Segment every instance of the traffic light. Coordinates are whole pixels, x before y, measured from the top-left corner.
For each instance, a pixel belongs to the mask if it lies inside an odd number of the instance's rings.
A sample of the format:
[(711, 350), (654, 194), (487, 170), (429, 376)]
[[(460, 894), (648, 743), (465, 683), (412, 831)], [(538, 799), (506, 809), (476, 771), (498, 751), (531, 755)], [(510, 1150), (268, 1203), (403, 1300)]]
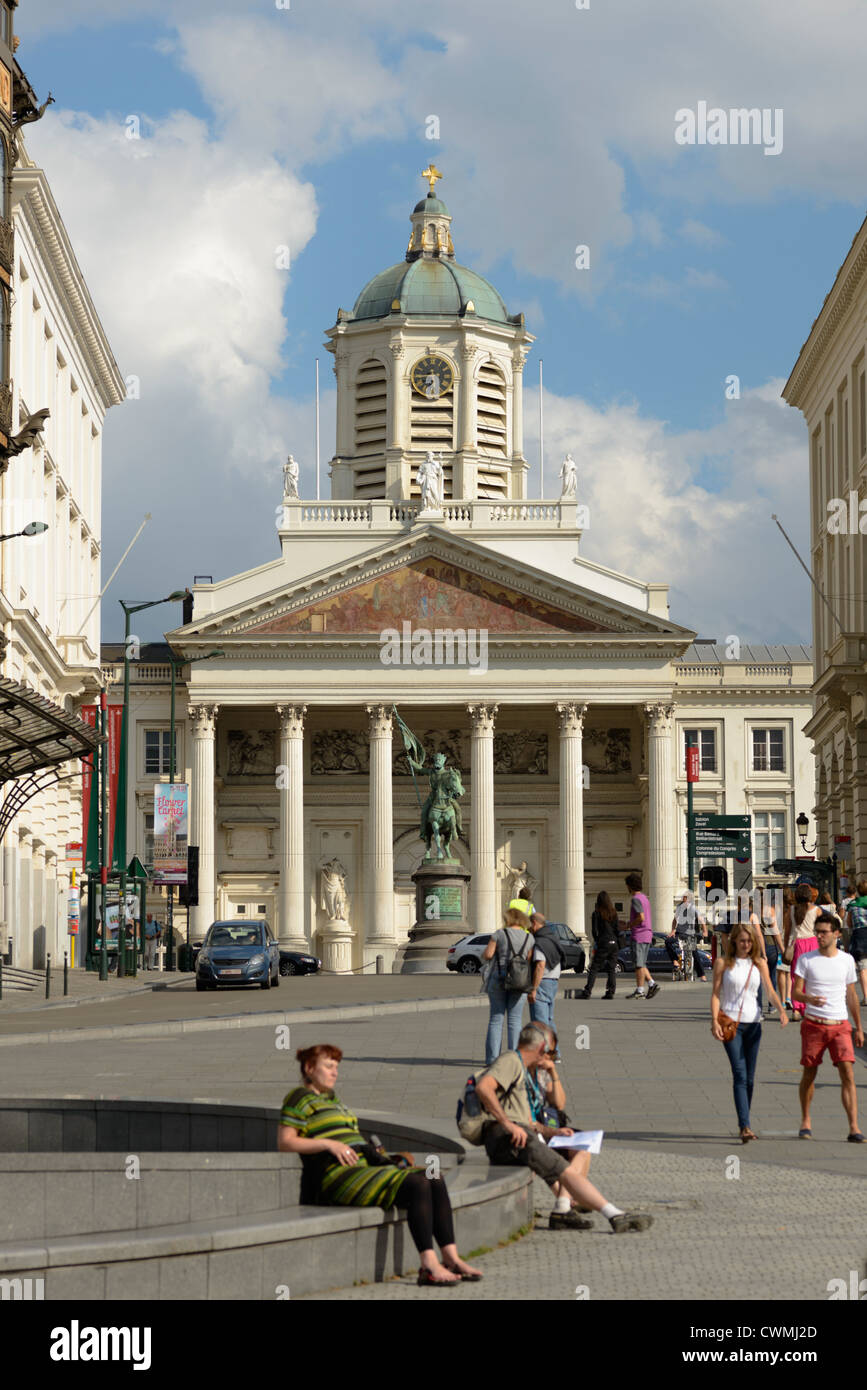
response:
[(198, 905), (199, 846), (188, 846), (187, 855), (187, 885), (179, 885), (179, 904), (188, 907)]
[(724, 866), (715, 865), (705, 867), (700, 870), (700, 882), (706, 898), (711, 891), (719, 891), (728, 894), (728, 872)]

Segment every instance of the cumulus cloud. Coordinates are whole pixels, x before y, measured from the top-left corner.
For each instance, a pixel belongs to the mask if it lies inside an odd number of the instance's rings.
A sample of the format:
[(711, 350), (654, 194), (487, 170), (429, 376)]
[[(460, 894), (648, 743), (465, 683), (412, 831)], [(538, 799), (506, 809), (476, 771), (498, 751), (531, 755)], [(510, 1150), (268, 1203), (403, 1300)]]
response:
[[(670, 583), (671, 618), (706, 635), (737, 634), (745, 641), (810, 641), (810, 587), (770, 516), (777, 512), (796, 544), (806, 553), (808, 508), (804, 430), (800, 416), (780, 401), (781, 381), (771, 381), (727, 403), (724, 418), (706, 430), (673, 431), (662, 421), (644, 416), (636, 403), (616, 403), (599, 410), (578, 397), (562, 397), (544, 390), (547, 494), (555, 494), (559, 460), (571, 450), (579, 467), (579, 500), (589, 504), (591, 524), (581, 541), (582, 555), (633, 577)], [(538, 458), (538, 389), (525, 391), (526, 455), (532, 461)], [(774, 595), (774, 609), (756, 600), (756, 594)], [(714, 486), (704, 479), (710, 463)]]

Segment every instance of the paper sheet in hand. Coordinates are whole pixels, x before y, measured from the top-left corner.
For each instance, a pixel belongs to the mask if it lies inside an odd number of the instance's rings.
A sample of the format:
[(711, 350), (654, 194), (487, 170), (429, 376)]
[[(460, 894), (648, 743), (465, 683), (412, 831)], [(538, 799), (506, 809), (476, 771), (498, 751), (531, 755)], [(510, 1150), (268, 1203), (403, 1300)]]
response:
[(549, 1147), (587, 1150), (592, 1154), (600, 1154), (604, 1131), (577, 1131), (571, 1136), (554, 1135), (549, 1142)]

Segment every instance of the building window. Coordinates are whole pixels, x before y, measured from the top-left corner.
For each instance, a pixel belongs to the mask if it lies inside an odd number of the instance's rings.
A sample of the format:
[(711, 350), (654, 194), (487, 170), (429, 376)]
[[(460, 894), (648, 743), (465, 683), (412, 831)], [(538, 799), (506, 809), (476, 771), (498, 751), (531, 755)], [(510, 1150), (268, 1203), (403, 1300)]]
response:
[(782, 812), (753, 812), (754, 857), (753, 861), (755, 872), (763, 873), (772, 862), (786, 857), (787, 834), (786, 829), (786, 813)]
[[(145, 745), (144, 770), (145, 776), (171, 775), (170, 760), (171, 753), (170, 738), (170, 728), (162, 729), (145, 729)], [(175, 767), (176, 775), (178, 770), (177, 751), (177, 730), (175, 740)]]
[(684, 729), (682, 764), (685, 772), (686, 762), (686, 751), (687, 742), (690, 741), (699, 747), (700, 772), (717, 773), (716, 734), (716, 729)]
[(784, 729), (752, 729), (752, 772), (772, 772), (785, 773)]

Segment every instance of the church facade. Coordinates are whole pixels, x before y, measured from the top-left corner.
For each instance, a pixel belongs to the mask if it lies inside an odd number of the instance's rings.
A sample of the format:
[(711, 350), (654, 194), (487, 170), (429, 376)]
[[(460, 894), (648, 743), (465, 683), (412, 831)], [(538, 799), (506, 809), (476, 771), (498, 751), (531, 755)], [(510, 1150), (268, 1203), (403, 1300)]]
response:
[[(327, 333), (338, 386), (336, 453), (331, 463), (332, 500), (312, 503), (297, 496), (296, 471), (288, 466), (278, 516), (279, 557), (244, 574), (195, 587), (192, 618), (167, 636), (173, 652), (189, 657), (177, 760), (190, 782), (190, 843), (199, 845), (199, 905), (191, 910), (193, 940), (218, 916), (266, 915), (289, 949), (314, 950), (333, 969), (399, 968), (415, 917), (414, 874), (426, 849), (419, 835), (419, 804), (429, 789), (411, 775), (395, 711), (426, 750), (461, 770), (463, 834), (452, 851), (470, 873), (469, 921), (477, 932), (495, 929), (522, 867), (545, 914), (583, 934), (598, 890), (625, 901), (624, 874), (641, 869), (658, 926), (667, 926), (685, 871), (683, 742), (687, 728), (703, 730), (702, 809), (763, 814), (778, 853), (793, 853), (796, 800), (812, 801), (812, 766), (801, 728), (809, 717), (810, 653), (801, 648), (728, 653), (694, 644), (696, 633), (670, 619), (665, 583), (627, 577), (584, 557), (581, 544), (586, 520), (569, 463), (559, 501), (529, 499), (522, 433), (522, 371), (532, 338), (491, 285), (455, 261), (449, 212), (435, 192), (433, 169), (429, 194), (414, 207), (406, 258), (373, 278)], [(138, 765), (130, 780), (129, 824), (141, 830), (153, 783)], [(133, 676), (132, 745), (143, 747)], [(151, 688), (142, 718), (162, 733)], [(770, 736), (775, 758), (765, 766), (756, 750)], [(158, 656), (140, 686), (160, 686)]]

